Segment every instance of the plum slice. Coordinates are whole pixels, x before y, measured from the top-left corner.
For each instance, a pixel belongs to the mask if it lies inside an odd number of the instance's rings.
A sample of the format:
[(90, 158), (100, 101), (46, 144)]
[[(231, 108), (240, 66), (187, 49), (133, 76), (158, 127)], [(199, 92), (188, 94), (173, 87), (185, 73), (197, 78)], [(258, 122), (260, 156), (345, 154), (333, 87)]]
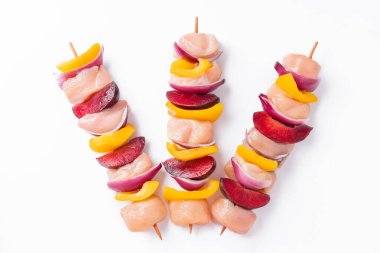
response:
[(87, 114), (90, 114), (99, 112), (114, 105), (118, 100), (119, 98), (119, 89), (115, 82), (112, 82), (96, 93), (92, 96), (86, 101), (80, 104), (74, 105), (72, 109), (74, 114), (77, 118), (81, 118)]
[(174, 90), (166, 92), (166, 96), (167, 98), (170, 102), (178, 107), (185, 109), (205, 109), (211, 107), (216, 104), (220, 101), (219, 97), (213, 94), (204, 94), (190, 93)]
[(249, 189), (244, 187), (236, 181), (228, 178), (220, 178), (220, 187), (221, 191), (225, 196), (227, 198), (235, 204), (243, 208), (248, 209), (253, 209), (262, 207), (266, 205), (270, 200), (270, 196), (262, 192)]
[(290, 144), (299, 142), (304, 140), (309, 134), (313, 128), (309, 126), (304, 124), (295, 126), (288, 126), (274, 119), (267, 113), (263, 111), (253, 113), (253, 121), (256, 129), (262, 134), (275, 142), (284, 143)]
[(178, 177), (188, 179), (193, 179), (198, 180), (207, 178), (214, 171), (216, 166), (216, 162), (214, 158), (210, 156), (206, 156), (204, 157), (187, 161), (180, 160), (173, 158), (167, 159), (163, 164), (167, 172), (173, 177)]
[(119, 148), (107, 154), (100, 157), (96, 158), (100, 165), (104, 167), (111, 168), (117, 168), (130, 163), (134, 161), (142, 152), (144, 148), (145, 144), (145, 138), (143, 137), (135, 137), (126, 143), (126, 144)]

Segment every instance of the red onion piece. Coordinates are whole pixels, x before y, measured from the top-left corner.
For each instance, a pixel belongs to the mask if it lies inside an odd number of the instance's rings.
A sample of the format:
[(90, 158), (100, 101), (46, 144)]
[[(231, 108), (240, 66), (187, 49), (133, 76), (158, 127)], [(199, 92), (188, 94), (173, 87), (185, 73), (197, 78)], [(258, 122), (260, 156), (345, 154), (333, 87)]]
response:
[(195, 144), (183, 143), (172, 140), (171, 141), (180, 146), (183, 148), (188, 149), (203, 147), (211, 146), (215, 144), (215, 141), (209, 142), (211, 143), (203, 144)]
[(307, 91), (311, 92), (315, 90), (319, 85), (319, 79), (315, 79), (306, 77), (298, 74), (292, 71), (286, 70), (284, 66), (278, 62), (276, 62), (274, 67), (278, 74), (281, 75), (291, 73), (296, 83), (299, 90)]
[(199, 62), (198, 61), (198, 59), (192, 56), (185, 51), (180, 47), (179, 47), (177, 43), (175, 41), (174, 46), (175, 51), (179, 57), (184, 58), (189, 61), (195, 63)]
[(209, 179), (207, 178), (199, 180), (189, 179), (178, 177), (173, 177), (182, 188), (189, 191), (197, 190), (199, 189), (206, 184)]
[(172, 83), (169, 83), (169, 84), (172, 88), (177, 90), (179, 91), (191, 93), (202, 93), (200, 94), (208, 93), (216, 89), (223, 84), (224, 84), (225, 80), (226, 79), (222, 79), (220, 80), (210, 84), (204, 85), (190, 86), (180, 85)]
[(255, 190), (259, 190), (264, 188), (268, 186), (265, 183), (258, 180), (250, 175), (240, 167), (239, 163), (234, 159), (236, 158), (231, 158), (231, 162), (234, 172), (236, 178), (239, 183), (244, 186), (250, 189)]
[(265, 112), (267, 113), (273, 118), (287, 125), (292, 125), (290, 126), (298, 125), (302, 125), (308, 119), (293, 119), (277, 111), (270, 101), (267, 95), (263, 94), (261, 94), (260, 93), (259, 98), (262, 104), (262, 106)]
[(108, 182), (107, 184), (109, 188), (115, 191), (120, 192), (132, 191), (141, 188), (142, 186), (145, 182), (151, 180), (158, 173), (162, 166), (162, 164), (160, 163), (147, 171), (141, 174), (134, 177), (122, 180)]
[(99, 66), (103, 64), (103, 56), (104, 48), (102, 45), (102, 48), (97, 56), (90, 62), (83, 66), (73, 70), (59, 74), (57, 78), (58, 84), (61, 89), (62, 89), (63, 84), (67, 79), (75, 77), (78, 73), (87, 68), (90, 68), (94, 66)]

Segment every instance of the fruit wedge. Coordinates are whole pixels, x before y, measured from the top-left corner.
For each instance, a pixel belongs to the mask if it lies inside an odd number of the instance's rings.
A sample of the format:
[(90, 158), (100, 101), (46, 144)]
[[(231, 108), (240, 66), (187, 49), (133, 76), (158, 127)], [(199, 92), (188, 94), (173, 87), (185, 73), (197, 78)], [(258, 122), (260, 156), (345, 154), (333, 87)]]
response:
[(206, 109), (192, 110), (188, 110), (180, 108), (176, 106), (169, 101), (165, 104), (168, 109), (168, 114), (173, 117), (188, 119), (192, 119), (204, 121), (209, 121), (213, 122), (217, 120), (220, 116), (223, 110), (223, 106), (220, 102), (211, 107)]
[(218, 147), (215, 145), (203, 147), (188, 149), (180, 149), (179, 146), (174, 143), (170, 142), (167, 142), (166, 146), (169, 153), (175, 158), (183, 161), (187, 161), (203, 157), (218, 152)]
[(244, 187), (236, 181), (228, 178), (220, 178), (220, 187), (221, 191), (225, 196), (227, 198), (235, 204), (241, 207), (248, 209), (253, 209), (262, 207), (266, 205), (270, 200), (270, 195), (266, 194), (259, 191), (252, 190)]
[(184, 109), (192, 110), (197, 109), (205, 109), (211, 107), (216, 104), (220, 101), (219, 97), (213, 94), (202, 94), (183, 92), (175, 90), (171, 90), (173, 91), (168, 91), (166, 94), (167, 99), (173, 104), (178, 107)]
[(56, 66), (60, 71), (64, 72), (68, 72), (72, 70), (74, 70), (83, 66), (89, 63), (97, 57), (102, 50), (102, 46), (98, 43), (94, 43), (88, 50), (82, 54), (75, 58), (61, 63)]
[(318, 100), (317, 96), (310, 92), (304, 91), (300, 91), (297, 86), (297, 84), (294, 79), (292, 75), (293, 74), (288, 73), (290, 74), (280, 75), (276, 81), (276, 85), (288, 95), (295, 100), (296, 100), (302, 103), (308, 103), (317, 102)]
[(163, 196), (166, 200), (170, 201), (177, 200), (193, 200), (206, 199), (213, 195), (218, 189), (219, 187), (219, 181), (217, 180), (208, 180), (210, 181), (199, 190), (191, 191), (182, 191), (169, 187), (164, 187), (163, 190)]
[(253, 150), (243, 145), (239, 145), (237, 148), (236, 153), (246, 161), (246, 162), (254, 164), (266, 171), (273, 171), (277, 169), (278, 167), (278, 163), (277, 161), (266, 158), (260, 155)]
[(183, 77), (192, 78), (196, 78), (200, 76), (206, 72), (206, 71), (212, 67), (212, 63), (205, 59), (200, 58), (198, 59), (198, 63), (193, 63), (183, 58), (174, 61), (171, 66), (170, 71), (170, 73), (176, 76)]
[(253, 116), (253, 121), (256, 129), (262, 134), (275, 142), (284, 143), (290, 144), (299, 142), (305, 139), (309, 134), (313, 128), (309, 126), (304, 124), (291, 127), (284, 124), (272, 118), (270, 115), (263, 111), (255, 112)]
[(112, 82), (99, 91), (93, 95), (86, 101), (80, 104), (74, 105), (72, 109), (74, 114), (78, 119), (88, 114), (96, 113), (101, 111), (114, 105), (118, 101), (119, 97), (119, 89), (116, 83)]
[(177, 177), (189, 179), (204, 179), (210, 176), (215, 169), (216, 165), (216, 162), (214, 158), (210, 156), (206, 156), (204, 157), (188, 161), (184, 161), (174, 158), (167, 159), (163, 164), (167, 172), (173, 177)]
[(141, 189), (134, 191), (117, 193), (115, 199), (119, 201), (140, 201), (146, 199), (155, 193), (155, 192), (159, 186), (159, 182), (157, 181), (148, 181), (143, 184), (143, 185)]
[(96, 137), (90, 139), (89, 144), (90, 147), (93, 151), (98, 152), (109, 152), (114, 150), (124, 144), (132, 135), (135, 131), (135, 129), (132, 125), (128, 124), (126, 126), (110, 134), (108, 134)]
[(145, 138), (143, 137), (135, 137), (126, 143), (126, 144), (110, 153), (107, 154), (98, 158), (96, 158), (100, 165), (104, 167), (111, 168), (117, 168), (129, 163), (133, 162), (142, 152), (143, 149), (145, 145)]

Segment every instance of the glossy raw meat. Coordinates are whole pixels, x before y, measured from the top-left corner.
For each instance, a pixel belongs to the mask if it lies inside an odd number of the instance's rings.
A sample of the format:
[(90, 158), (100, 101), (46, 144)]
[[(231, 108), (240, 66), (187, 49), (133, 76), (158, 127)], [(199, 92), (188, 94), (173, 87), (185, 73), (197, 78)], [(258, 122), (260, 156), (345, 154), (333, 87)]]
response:
[(210, 216), (209, 206), (207, 200), (203, 199), (201, 200), (185, 200), (171, 201), (169, 202), (170, 218), (173, 223), (179, 226), (186, 226), (190, 224), (205, 224), (209, 223), (211, 215)]
[(290, 70), (300, 75), (310, 78), (317, 79), (321, 67), (320, 66), (317, 62), (309, 58), (304, 55), (296, 54), (290, 54), (286, 56), (285, 56), (283, 60), (283, 66), (288, 70)]
[(270, 139), (262, 134), (257, 130), (253, 127), (247, 132), (247, 141), (250, 146), (261, 154), (268, 158), (275, 159), (280, 159), (287, 156), (293, 149), (294, 148), (294, 144), (286, 144), (275, 142)]
[(221, 78), (222, 71), (219, 65), (215, 62), (211, 63), (213, 64), (211, 68), (207, 70), (204, 74), (199, 77), (195, 78), (177, 77), (179, 76), (171, 75), (170, 78), (169, 83), (171, 83), (184, 86), (192, 86), (207, 85), (213, 83), (217, 81)]
[(220, 54), (220, 44), (214, 35), (201, 33), (191, 33), (181, 36), (177, 42), (178, 46), (180, 47), (185, 51), (192, 56), (196, 58), (205, 58), (209, 59), (214, 58)]
[(113, 81), (111, 76), (107, 72), (102, 64), (100, 67), (95, 66), (87, 69), (82, 70), (78, 75), (65, 81), (63, 84), (63, 90), (70, 103), (74, 104), (78, 104), (83, 102), (93, 94), (100, 90)]
[(125, 100), (121, 100), (111, 107), (104, 110), (98, 113), (88, 114), (84, 116), (78, 120), (78, 126), (83, 129), (92, 134), (97, 135), (102, 135), (107, 133), (111, 133), (117, 130), (123, 126), (126, 120), (128, 108), (127, 107), (127, 103)]
[(125, 165), (117, 169), (108, 169), (108, 175), (109, 181), (116, 181), (123, 180), (125, 179), (134, 177), (143, 173), (147, 171), (154, 166), (149, 156), (144, 152), (139, 156), (131, 163)]
[(167, 212), (166, 208), (160, 198), (155, 195), (153, 195), (146, 199), (141, 201), (133, 202), (121, 209), (121, 215), (126, 225), (130, 231), (135, 232), (139, 232), (151, 229), (153, 225), (165, 219)]
[(310, 105), (306, 103), (302, 103), (295, 100), (286, 95), (278, 86), (274, 84), (274, 85), (271, 86), (267, 92), (267, 95), (270, 101), (274, 106), (276, 110), (277, 110), (286, 116), (287, 116), (294, 119), (307, 119), (309, 115), (310, 109)]
[(211, 211), (213, 219), (218, 223), (226, 227), (232, 231), (241, 234), (247, 233), (254, 223), (256, 219), (255, 213), (249, 210), (245, 209), (233, 204), (231, 201), (222, 197), (215, 200), (211, 205)]
[(167, 130), (167, 134), (169, 139), (173, 141), (178, 143), (189, 144), (207, 144), (213, 142), (213, 124), (208, 121), (202, 121), (186, 119), (182, 119), (173, 117), (168, 121)]

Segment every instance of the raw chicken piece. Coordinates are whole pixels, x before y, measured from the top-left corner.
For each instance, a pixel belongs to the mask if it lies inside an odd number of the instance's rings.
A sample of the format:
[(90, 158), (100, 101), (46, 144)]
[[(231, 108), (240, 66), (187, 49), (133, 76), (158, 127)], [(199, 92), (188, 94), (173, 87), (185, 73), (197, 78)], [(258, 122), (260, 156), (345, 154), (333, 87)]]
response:
[(63, 84), (63, 90), (65, 94), (69, 100), (71, 104), (78, 104), (83, 102), (93, 94), (112, 82), (112, 77), (108, 74), (103, 65), (99, 66), (101, 67), (96, 66), (83, 70), (76, 76), (67, 80)]
[(213, 219), (218, 223), (228, 228), (232, 231), (241, 234), (247, 233), (254, 223), (256, 219), (255, 213), (249, 210), (240, 207), (236, 205), (229, 200), (222, 197), (215, 200), (211, 205), (211, 211)]
[(143, 173), (147, 171), (154, 166), (149, 156), (144, 152), (141, 155), (136, 158), (133, 162), (116, 169), (108, 169), (108, 175), (109, 181), (116, 181), (123, 180), (134, 177)]
[(288, 144), (278, 143), (273, 141), (259, 132), (259, 131), (252, 127), (247, 133), (247, 138), (246, 138), (249, 145), (250, 146), (264, 156), (271, 159), (280, 159), (285, 157), (293, 150), (294, 146), (294, 144)]
[[(243, 157), (242, 159), (238, 154), (235, 154), (234, 158), (235, 160), (246, 173), (257, 180), (259, 184), (257, 185), (257, 189), (261, 189), (270, 188), (273, 184), (275, 180), (276, 176), (274, 172), (268, 172), (263, 170), (259, 167), (253, 164), (244, 161)], [(227, 176), (228, 177), (232, 179), (237, 180), (236, 179), (232, 165), (230, 160), (225, 166), (224, 170)]]
[(121, 215), (128, 229), (133, 232), (139, 232), (147, 230), (151, 228), (155, 224), (165, 219), (167, 212), (166, 207), (158, 196), (152, 194), (152, 196), (144, 200), (131, 203), (121, 209)]
[(197, 78), (190, 78), (180, 77), (173, 75), (170, 76), (170, 78), (169, 82), (177, 85), (188, 86), (196, 86), (212, 84), (213, 83), (219, 81), (222, 73), (222, 71), (219, 65), (215, 62), (213, 62), (213, 64), (211, 68), (207, 70), (204, 74)]
[(300, 75), (310, 78), (317, 79), (321, 67), (320, 66), (317, 62), (309, 58), (304, 55), (296, 54), (290, 54), (286, 56), (285, 56), (283, 60), (283, 64), (282, 65), (288, 70), (290, 70)]
[(111, 107), (104, 110), (98, 113), (88, 114), (84, 116), (78, 120), (78, 126), (83, 129), (92, 134), (97, 135), (101, 135), (111, 133), (119, 129), (126, 122), (128, 110), (127, 103), (125, 100), (119, 100), (116, 104)]
[(168, 121), (167, 130), (167, 134), (169, 139), (175, 142), (182, 144), (189, 144), (193, 145), (200, 144), (207, 144), (213, 142), (213, 126), (212, 122), (206, 121), (202, 121), (186, 119), (182, 119), (173, 117)]
[(209, 223), (211, 217), (207, 200), (203, 199), (204, 200), (187, 200), (171, 201), (169, 202), (170, 218), (173, 223), (179, 226), (186, 226), (190, 224), (201, 224), (201, 225)]
[(220, 45), (218, 41), (214, 35), (201, 33), (190, 33), (182, 36), (177, 42), (178, 46), (182, 48), (185, 51), (192, 56), (196, 58), (201, 58), (212, 59), (216, 57), (220, 54)]
[(267, 95), (270, 101), (274, 106), (276, 110), (277, 110), (286, 116), (287, 116), (294, 119), (307, 119), (310, 111), (310, 105), (308, 104), (299, 102), (291, 98), (276, 85), (275, 84), (271, 86), (267, 92)]

